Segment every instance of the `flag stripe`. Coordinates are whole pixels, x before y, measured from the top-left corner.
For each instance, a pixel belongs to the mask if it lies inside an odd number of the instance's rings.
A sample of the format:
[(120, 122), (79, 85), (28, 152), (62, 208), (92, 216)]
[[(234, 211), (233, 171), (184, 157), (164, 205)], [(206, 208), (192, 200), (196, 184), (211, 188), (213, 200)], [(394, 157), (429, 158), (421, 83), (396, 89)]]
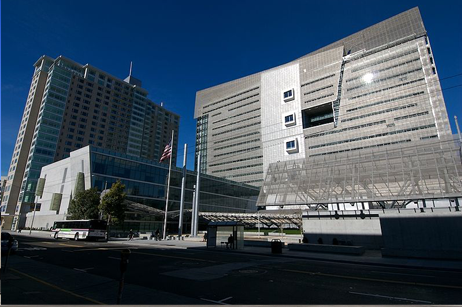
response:
[(160, 163), (161, 162), (164, 160), (169, 158), (170, 156), (171, 158), (172, 150), (172, 140), (170, 140), (170, 142), (166, 145), (163, 153), (160, 159)]

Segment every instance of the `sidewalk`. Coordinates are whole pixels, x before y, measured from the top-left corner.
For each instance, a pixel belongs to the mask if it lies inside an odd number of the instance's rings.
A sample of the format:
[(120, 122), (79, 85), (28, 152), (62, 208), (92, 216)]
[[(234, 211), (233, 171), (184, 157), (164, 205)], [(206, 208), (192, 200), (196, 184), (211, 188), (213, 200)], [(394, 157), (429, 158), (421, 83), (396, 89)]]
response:
[[(217, 252), (233, 253), (250, 254), (274, 257), (286, 257), (300, 259), (357, 264), (407, 268), (458, 271), (462, 272), (462, 261), (457, 261), (430, 259), (392, 258), (383, 258), (380, 251), (376, 250), (368, 250), (360, 256), (298, 251), (293, 251), (283, 248), (282, 254), (272, 254), (270, 247), (260, 247), (246, 246), (241, 250), (231, 250), (219, 247), (213, 248), (207, 248), (205, 242), (200, 238), (186, 238), (183, 240), (164, 240), (160, 241), (150, 240), (144, 240), (137, 238), (133, 240), (129, 241), (125, 238), (113, 238), (107, 244), (117, 244), (127, 246), (134, 246), (147, 248), (151, 247), (158, 248), (195, 249)], [(32, 236), (45, 237), (49, 237), (49, 232), (32, 231)], [(21, 234), (14, 233), (13, 235), (22, 235), (29, 236), (29, 233), (22, 232)]]
[(260, 247), (246, 246), (241, 250), (231, 250), (219, 247), (213, 248), (207, 248), (206, 243), (201, 241), (196, 238), (185, 238), (185, 240), (167, 240), (163, 241), (145, 240), (135, 240), (129, 241), (126, 239), (120, 239), (113, 241), (109, 241), (109, 243), (120, 243), (130, 246), (156, 247), (169, 248), (192, 249), (198, 249), (216, 252), (250, 254), (274, 257), (286, 257), (300, 259), (311, 260), (368, 265), (373, 265), (389, 267), (398, 267), (420, 269), (427, 269), (457, 271), (462, 271), (462, 261), (455, 261), (431, 259), (395, 258), (383, 258), (379, 250), (368, 250), (360, 256), (298, 251), (293, 251), (283, 248), (282, 254), (272, 254), (270, 247)]

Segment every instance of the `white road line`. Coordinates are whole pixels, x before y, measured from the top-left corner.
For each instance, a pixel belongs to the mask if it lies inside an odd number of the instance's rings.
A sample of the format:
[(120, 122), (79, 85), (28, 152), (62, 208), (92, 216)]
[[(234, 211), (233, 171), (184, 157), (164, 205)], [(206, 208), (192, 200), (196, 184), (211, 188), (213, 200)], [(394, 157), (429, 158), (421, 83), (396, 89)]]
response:
[(223, 301), (231, 299), (233, 297), (230, 297), (220, 300), (220, 302), (224, 302)]
[(406, 301), (417, 302), (422, 303), (431, 304), (433, 303), (429, 301), (417, 300), (405, 298), (394, 297), (386, 296), (375, 294), (362, 293), (354, 292), (349, 292), (350, 294), (354, 294), (368, 296), (384, 298)]
[(117, 260), (121, 260), (121, 258), (113, 257), (108, 257), (108, 258)]
[(398, 275), (402, 275), (413, 276), (426, 277), (430, 277), (435, 278), (435, 276), (425, 275), (412, 274), (398, 273), (393, 272), (377, 271), (372, 271), (370, 272), (379, 273), (391, 274)]
[(222, 305), (230, 305), (228, 304), (223, 302), (226, 300), (228, 300), (232, 298), (233, 297), (229, 297), (218, 301), (202, 298), (200, 299), (206, 301), (211, 302)]
[(95, 269), (93, 268), (88, 268), (82, 269), (74, 268), (74, 270), (81, 271), (81, 272), (85, 272), (86, 274), (87, 270)]

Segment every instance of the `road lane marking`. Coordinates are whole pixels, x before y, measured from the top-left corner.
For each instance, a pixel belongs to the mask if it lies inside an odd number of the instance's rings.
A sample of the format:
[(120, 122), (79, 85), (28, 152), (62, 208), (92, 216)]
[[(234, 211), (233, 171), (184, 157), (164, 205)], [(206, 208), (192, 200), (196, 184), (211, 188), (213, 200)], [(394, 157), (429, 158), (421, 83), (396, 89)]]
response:
[(87, 270), (95, 269), (93, 267), (92, 268), (88, 268), (82, 269), (74, 268), (74, 270), (79, 271), (86, 273), (87, 273)]
[(389, 274), (400, 275), (412, 276), (425, 277), (429, 277), (436, 278), (435, 276), (425, 275), (411, 274), (399, 273), (393, 272), (377, 271), (372, 271), (370, 272), (379, 273)]
[(406, 301), (422, 303), (431, 304), (433, 303), (429, 301), (418, 300), (405, 298), (394, 297), (381, 295), (375, 294), (362, 293), (354, 292), (349, 292), (350, 294), (354, 294), (368, 296), (383, 298)]
[(121, 258), (113, 257), (108, 257), (108, 258), (117, 260), (121, 260)]
[(132, 252), (132, 254), (141, 254), (145, 255), (161, 257), (170, 258), (182, 259), (198, 261), (214, 263), (218, 262), (216, 261), (201, 259), (194, 258), (175, 256), (170, 256), (157, 254), (151, 253), (136, 252)]
[(29, 278), (40, 283), (55, 289), (71, 295), (80, 298), (91, 302), (94, 304), (104, 305), (104, 303), (98, 301), (87, 297), (82, 296), (67, 290), (61, 288), (55, 285), (49, 283), (37, 278), (24, 273), (12, 268), (9, 268), (9, 270), (21, 275)]
[(462, 286), (443, 285), (423, 283), (414, 282), (410, 282), (390, 280), (371, 278), (361, 277), (357, 277), (342, 275), (331, 274), (316, 272), (301, 271), (299, 270), (279, 269), (283, 271), (306, 274), (313, 275), (325, 276), (342, 278), (347, 279), (364, 280), (368, 281), (383, 282), (390, 283), (403, 284), (417, 286), (423, 286), (434, 287), (447, 288), (462, 289)]
[(226, 303), (223, 302), (230, 299), (233, 297), (229, 297), (218, 301), (214, 300), (213, 300), (202, 298), (200, 299), (206, 301), (211, 302), (222, 305), (230, 305)]

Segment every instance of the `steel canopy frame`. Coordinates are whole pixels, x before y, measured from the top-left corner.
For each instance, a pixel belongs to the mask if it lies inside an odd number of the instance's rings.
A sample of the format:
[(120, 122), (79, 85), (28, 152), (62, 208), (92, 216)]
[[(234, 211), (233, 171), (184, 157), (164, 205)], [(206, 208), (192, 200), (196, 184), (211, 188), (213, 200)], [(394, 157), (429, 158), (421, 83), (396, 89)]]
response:
[(270, 164), (256, 206), (281, 206), (294, 205), (325, 209), (328, 204), (351, 203), (375, 203), (382, 208), (391, 208), (404, 207), (411, 202), (424, 199), (434, 199), (457, 198), (462, 196), (462, 182), (461, 143), (452, 138), (445, 140), (428, 140), (412, 142), (410, 145), (354, 151), (281, 162)]

